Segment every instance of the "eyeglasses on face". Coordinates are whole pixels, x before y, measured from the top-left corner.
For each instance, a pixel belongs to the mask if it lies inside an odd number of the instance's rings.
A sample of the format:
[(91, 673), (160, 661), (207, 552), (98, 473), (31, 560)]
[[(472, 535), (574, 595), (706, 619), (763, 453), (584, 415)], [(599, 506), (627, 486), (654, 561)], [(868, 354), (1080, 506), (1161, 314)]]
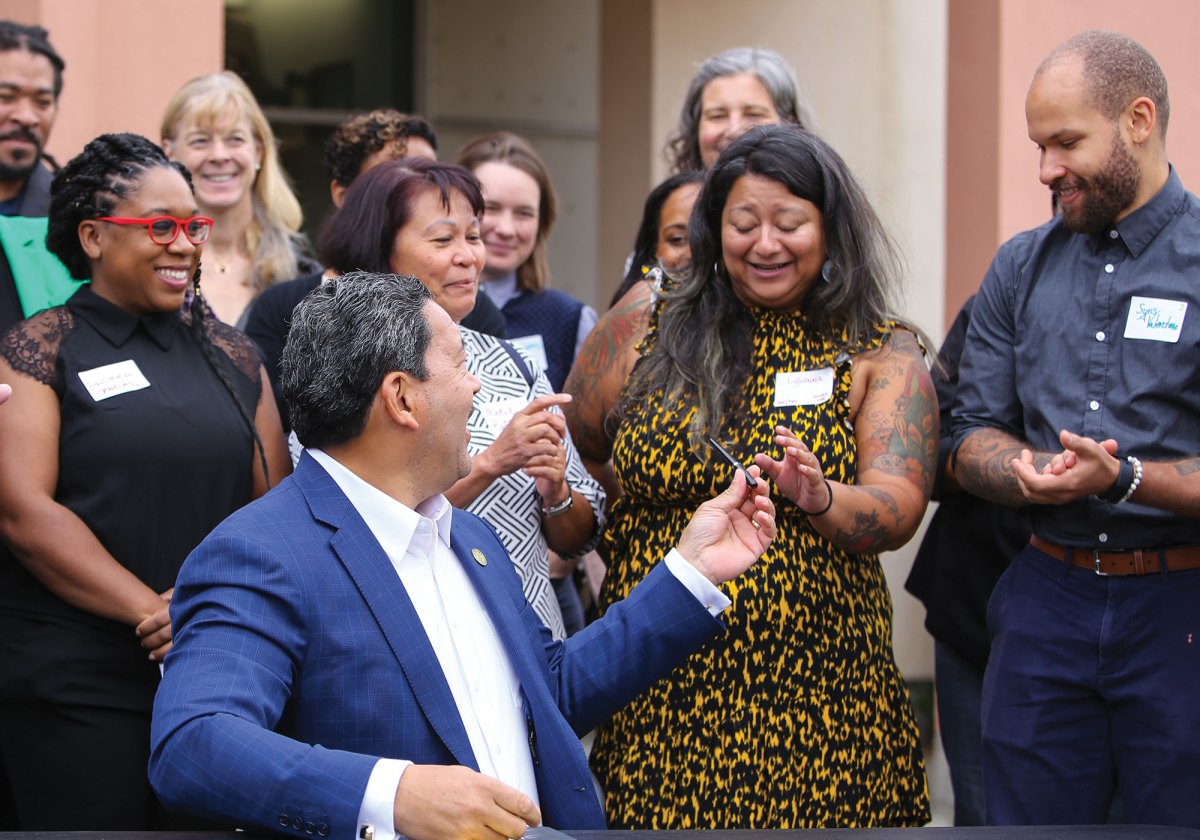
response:
[(145, 218), (99, 217), (98, 220), (120, 225), (143, 225), (147, 227), (150, 238), (155, 244), (164, 246), (172, 244), (177, 238), (181, 230), (189, 241), (196, 246), (206, 242), (212, 230), (213, 219), (200, 216), (184, 219), (164, 215)]

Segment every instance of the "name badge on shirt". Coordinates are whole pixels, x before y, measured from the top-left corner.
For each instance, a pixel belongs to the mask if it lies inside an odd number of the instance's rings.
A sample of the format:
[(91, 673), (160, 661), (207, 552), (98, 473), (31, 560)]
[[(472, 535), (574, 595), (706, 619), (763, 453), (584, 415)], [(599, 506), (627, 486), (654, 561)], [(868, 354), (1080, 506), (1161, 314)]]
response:
[(834, 368), (824, 368), (808, 371), (795, 371), (776, 373), (774, 407), (802, 405), (816, 405), (824, 402), (832, 396), (834, 383)]
[(516, 412), (524, 408), (528, 404), (522, 398), (510, 398), (503, 400), (485, 403), (479, 406), (486, 422), (494, 435), (498, 436), (508, 424)]
[(98, 402), (114, 396), (150, 387), (150, 383), (142, 373), (135, 362), (131, 359), (83, 371), (78, 374), (84, 386), (93, 399)]
[(539, 333), (526, 336), (508, 339), (511, 343), (537, 363), (542, 371), (548, 370), (548, 362), (543, 339)]
[(1124, 334), (1125, 338), (1178, 343), (1187, 306), (1187, 301), (1183, 301), (1133, 296), (1131, 300), (1128, 318)]

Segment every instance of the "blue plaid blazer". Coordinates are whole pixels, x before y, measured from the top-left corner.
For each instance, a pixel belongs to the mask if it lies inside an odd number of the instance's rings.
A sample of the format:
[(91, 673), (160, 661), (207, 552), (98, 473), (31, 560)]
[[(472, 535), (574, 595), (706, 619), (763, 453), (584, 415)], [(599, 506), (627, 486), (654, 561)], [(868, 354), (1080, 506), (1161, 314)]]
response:
[[(311, 457), (303, 457), (293, 477), (222, 523), (184, 562), (171, 606), (174, 640), (154, 706), (150, 779), (165, 805), (243, 827), (306, 836), (352, 837), (370, 772), (379, 756), (416, 762), (478, 766), (446, 680), (407, 593), (385, 553), (336, 483)], [(555, 642), (523, 597), (518, 577), (493, 530), (469, 513), (453, 511), (452, 546), (477, 590), (520, 679), (535, 739), (535, 770), (544, 822), (556, 828), (603, 829), (604, 820), (579, 739), (723, 628), (661, 563), (625, 601), (568, 642)], [(490, 561), (483, 567), (471, 558), (473, 548), (482, 551)]]

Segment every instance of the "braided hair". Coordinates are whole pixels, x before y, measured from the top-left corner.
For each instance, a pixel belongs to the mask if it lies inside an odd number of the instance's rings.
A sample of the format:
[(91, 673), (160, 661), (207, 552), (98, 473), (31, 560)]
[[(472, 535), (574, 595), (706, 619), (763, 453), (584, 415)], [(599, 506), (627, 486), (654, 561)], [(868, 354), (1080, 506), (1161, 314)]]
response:
[(35, 55), (41, 55), (49, 61), (54, 71), (54, 98), (58, 98), (62, 91), (65, 62), (49, 42), (49, 34), (45, 28), (39, 26), (22, 24), (11, 20), (0, 20), (0, 52), (23, 50)]
[[(92, 264), (79, 239), (78, 229), (81, 222), (114, 214), (115, 207), (139, 189), (148, 170), (160, 167), (178, 172), (191, 189), (191, 173), (180, 163), (170, 161), (159, 146), (138, 134), (103, 134), (91, 141), (55, 175), (51, 184), (48, 229), (45, 246), (65, 264), (72, 277), (82, 280), (91, 277)], [(200, 293), (200, 268), (197, 264), (190, 303), (185, 304), (191, 333), (207, 363), (229, 394), (252, 436), (267, 485), (271, 483), (264, 447), (254, 422), (253, 414), (243, 403), (225, 367), (221, 363), (209, 329), (210, 310)]]

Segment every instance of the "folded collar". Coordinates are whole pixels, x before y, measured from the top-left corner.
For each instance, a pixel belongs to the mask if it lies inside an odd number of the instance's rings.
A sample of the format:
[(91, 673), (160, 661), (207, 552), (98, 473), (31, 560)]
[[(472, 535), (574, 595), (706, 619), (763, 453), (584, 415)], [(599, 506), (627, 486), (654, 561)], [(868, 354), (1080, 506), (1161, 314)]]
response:
[(179, 310), (148, 315), (139, 317), (96, 294), (89, 283), (81, 287), (67, 302), (67, 308), (78, 317), (83, 319), (111, 344), (116, 347), (123, 346), (141, 325), (153, 342), (165, 351), (171, 348), (180, 318)]

